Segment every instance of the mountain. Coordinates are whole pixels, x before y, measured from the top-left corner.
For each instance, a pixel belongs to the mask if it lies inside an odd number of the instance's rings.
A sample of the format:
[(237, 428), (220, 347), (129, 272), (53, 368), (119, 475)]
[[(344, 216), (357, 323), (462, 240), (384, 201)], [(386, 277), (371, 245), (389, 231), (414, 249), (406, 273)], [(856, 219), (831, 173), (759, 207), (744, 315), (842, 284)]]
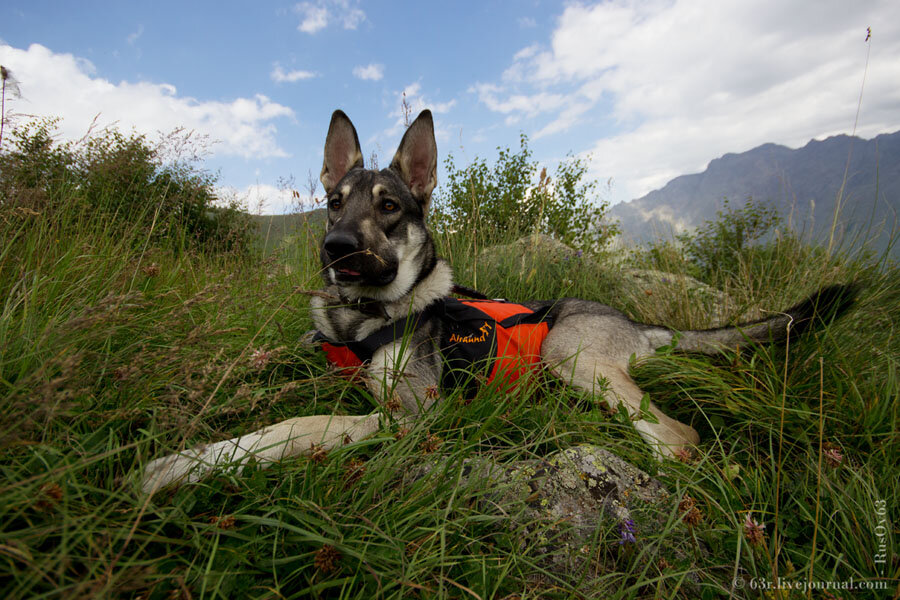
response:
[(811, 141), (802, 148), (794, 149), (770, 143), (739, 154), (730, 153), (713, 160), (702, 173), (678, 176), (663, 187), (635, 200), (612, 206), (609, 216), (620, 219), (624, 238), (634, 242), (646, 242), (660, 237), (671, 238), (674, 233), (696, 227), (714, 218), (727, 197), (732, 206), (742, 206), (747, 198), (774, 204), (785, 224), (814, 239), (827, 239), (832, 223), (835, 205), (846, 171), (847, 175), (842, 197), (839, 225), (846, 243), (873, 238), (873, 246), (880, 250), (885, 248), (892, 229), (900, 226), (897, 221), (900, 210), (900, 131), (867, 139), (842, 135)]

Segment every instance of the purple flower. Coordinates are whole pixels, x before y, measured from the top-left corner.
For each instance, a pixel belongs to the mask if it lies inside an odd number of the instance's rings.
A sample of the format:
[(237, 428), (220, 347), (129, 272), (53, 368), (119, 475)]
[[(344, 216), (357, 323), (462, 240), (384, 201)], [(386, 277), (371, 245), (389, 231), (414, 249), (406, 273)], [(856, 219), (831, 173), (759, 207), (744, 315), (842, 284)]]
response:
[(828, 465), (834, 468), (840, 466), (844, 459), (844, 457), (839, 447), (830, 445), (824, 449), (824, 456)]
[(764, 531), (766, 526), (763, 522), (762, 524), (751, 518), (751, 513), (748, 512), (745, 517), (744, 528), (744, 533), (750, 544), (755, 546), (763, 543), (764, 539)]
[(620, 546), (626, 543), (636, 543), (636, 539), (634, 535), (635, 531), (634, 527), (635, 525), (633, 520), (629, 518), (620, 522), (619, 526), (621, 538), (619, 542)]

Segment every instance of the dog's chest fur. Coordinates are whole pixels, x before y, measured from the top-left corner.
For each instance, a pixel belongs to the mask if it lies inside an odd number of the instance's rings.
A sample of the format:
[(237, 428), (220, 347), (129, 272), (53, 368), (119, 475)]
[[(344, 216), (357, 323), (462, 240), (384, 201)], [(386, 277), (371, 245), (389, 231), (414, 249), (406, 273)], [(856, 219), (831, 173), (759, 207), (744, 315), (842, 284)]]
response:
[[(322, 296), (315, 296), (311, 299), (312, 317), (316, 328), (329, 338), (338, 341), (361, 340), (390, 323), (403, 319), (413, 313), (421, 311), (436, 300), (450, 294), (453, 284), (452, 270), (445, 261), (438, 259), (430, 274), (396, 300), (380, 303), (387, 318), (372, 315), (360, 310), (356, 305), (339, 299), (347, 297), (338, 285), (330, 285), (325, 288)], [(326, 300), (328, 296), (334, 300)]]

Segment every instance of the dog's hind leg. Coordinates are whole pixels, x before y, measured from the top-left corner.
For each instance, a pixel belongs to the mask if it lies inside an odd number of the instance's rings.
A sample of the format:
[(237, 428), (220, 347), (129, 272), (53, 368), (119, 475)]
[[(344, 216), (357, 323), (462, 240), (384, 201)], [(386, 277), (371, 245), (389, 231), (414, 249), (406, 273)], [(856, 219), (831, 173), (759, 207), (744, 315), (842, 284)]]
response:
[[(560, 322), (550, 331), (541, 348), (542, 357), (556, 375), (570, 385), (593, 394), (602, 394), (608, 405), (615, 411), (621, 402), (633, 420), (636, 429), (641, 436), (654, 450), (658, 457), (672, 456), (680, 450), (695, 445), (699, 442), (699, 436), (693, 428), (666, 415), (651, 402), (648, 410), (658, 422), (654, 423), (642, 418), (640, 407), (644, 394), (628, 374), (628, 355), (646, 352), (643, 342), (634, 342), (634, 331), (620, 331), (613, 341), (591, 340), (581, 332), (589, 329), (584, 320), (573, 319), (571, 324), (565, 321)], [(615, 331), (617, 319), (605, 317), (592, 317), (591, 322), (595, 331)]]
[(650, 401), (648, 411), (657, 420), (656, 424), (641, 417), (640, 406), (644, 393), (623, 369), (613, 368), (604, 371), (610, 388), (606, 393), (607, 402), (613, 407), (612, 397), (626, 405), (629, 416), (634, 420), (634, 426), (643, 439), (653, 448), (659, 458), (671, 456), (678, 452), (697, 445), (700, 439), (698, 433), (690, 426), (668, 416)]
[(615, 411), (620, 403), (624, 405), (640, 436), (652, 447), (658, 458), (673, 456), (676, 452), (699, 444), (699, 436), (693, 428), (668, 416), (650, 401), (648, 411), (657, 420), (656, 424), (641, 417), (640, 407), (644, 393), (633, 381), (624, 369), (616, 365), (599, 363), (572, 357), (569, 362), (554, 367), (553, 372), (574, 387), (596, 394), (601, 393), (609, 406)]
[(192, 449), (153, 460), (146, 466), (141, 486), (145, 493), (151, 493), (168, 485), (188, 481), (197, 481), (209, 473), (226, 465), (236, 465), (239, 471), (249, 459), (254, 459), (262, 466), (267, 466), (282, 459), (308, 453), (315, 448), (330, 449), (342, 444), (347, 440), (359, 440), (375, 432), (379, 426), (379, 413), (363, 416), (312, 416), (292, 418), (240, 437), (200, 446)]

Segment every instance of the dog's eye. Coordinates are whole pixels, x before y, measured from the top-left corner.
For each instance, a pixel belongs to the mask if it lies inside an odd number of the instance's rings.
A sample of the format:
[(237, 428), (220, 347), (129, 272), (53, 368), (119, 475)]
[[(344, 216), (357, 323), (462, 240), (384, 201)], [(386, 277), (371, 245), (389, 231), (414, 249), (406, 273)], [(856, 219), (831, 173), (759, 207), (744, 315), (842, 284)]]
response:
[(331, 210), (338, 210), (340, 209), (342, 205), (342, 201), (340, 197), (333, 197), (329, 202), (329, 206)]
[(384, 199), (381, 206), (383, 212), (390, 213), (396, 212), (400, 208), (395, 201), (388, 199)]

